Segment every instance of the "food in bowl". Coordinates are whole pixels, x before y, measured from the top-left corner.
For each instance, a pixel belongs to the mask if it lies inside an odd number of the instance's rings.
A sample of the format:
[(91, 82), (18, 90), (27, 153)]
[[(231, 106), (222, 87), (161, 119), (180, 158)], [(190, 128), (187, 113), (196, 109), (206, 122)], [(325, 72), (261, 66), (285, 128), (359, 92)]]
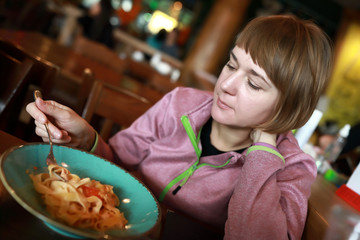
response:
[(98, 181), (103, 184), (108, 184), (113, 186), (113, 191), (120, 200), (120, 205), (118, 208), (125, 216), (128, 222), (125, 229), (113, 228), (106, 231), (98, 231), (88, 228), (83, 228), (71, 226), (57, 219), (49, 213), (40, 194), (35, 190), (34, 185), (29, 176), (29, 173), (35, 175), (41, 173), (48, 172), (48, 166), (46, 163), (46, 158), (49, 152), (49, 144), (43, 143), (29, 143), (8, 149), (0, 156), (0, 178), (5, 188), (10, 194), (19, 204), (36, 217), (44, 222), (47, 227), (62, 235), (74, 238), (113, 239), (141, 239), (155, 232), (157, 233), (161, 222), (161, 211), (155, 197), (140, 180), (136, 178), (119, 166), (96, 155), (80, 150), (64, 146), (54, 145), (54, 152), (58, 165), (64, 167), (81, 178), (87, 177)]
[(81, 178), (77, 175), (72, 173), (67, 169), (58, 165), (53, 164), (48, 166), (49, 173), (29, 174), (32, 180), (36, 191), (41, 194), (47, 209), (52, 216), (74, 227), (87, 228), (91, 228), (98, 231), (105, 231), (109, 229), (116, 228), (124, 229), (127, 221), (124, 216), (117, 207), (120, 205), (119, 199), (113, 191), (113, 186), (102, 184), (98, 181), (87, 178)]

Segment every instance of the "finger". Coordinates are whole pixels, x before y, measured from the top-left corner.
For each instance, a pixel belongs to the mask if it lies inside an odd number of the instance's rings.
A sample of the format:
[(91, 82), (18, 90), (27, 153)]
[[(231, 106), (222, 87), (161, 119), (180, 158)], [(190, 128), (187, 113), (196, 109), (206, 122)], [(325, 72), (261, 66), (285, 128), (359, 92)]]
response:
[(255, 134), (255, 130), (252, 130), (250, 134), (250, 139), (253, 140), (254, 140)]
[[(36, 125), (35, 133), (40, 137), (41, 137), (44, 142), (49, 142), (49, 138), (45, 127), (43, 126), (45, 125), (38, 122), (36, 122), (37, 127)], [(62, 130), (61, 138), (54, 138), (51, 134), (51, 138), (54, 143), (63, 144), (69, 143), (71, 141), (71, 137), (69, 135), (66, 131)]]
[(46, 115), (40, 110), (38, 108), (35, 103), (36, 102), (31, 102), (33, 103), (30, 103), (26, 106), (26, 110), (30, 115), (33, 118), (37, 121), (41, 122), (42, 124), (46, 123), (47, 119)]
[[(60, 140), (67, 141), (71, 138), (68, 132), (65, 130), (60, 129), (55, 125), (50, 122), (48, 122), (48, 127), (50, 134), (52, 138)], [(45, 126), (45, 125), (38, 122), (36, 122), (36, 123), (47, 136), (47, 132)]]
[(66, 144), (71, 142), (71, 137), (69, 136), (64, 137), (66, 138), (56, 139), (52, 139), (52, 142), (58, 144)]
[(37, 107), (45, 114), (48, 116), (61, 121), (63, 119), (67, 118), (69, 114), (68, 112), (72, 110), (71, 109), (54, 101), (50, 100), (44, 101), (43, 99), (39, 98), (35, 101)]
[(36, 129), (41, 136), (47, 136), (47, 134), (46, 129), (44, 124), (36, 120), (34, 121), (35, 123)]
[(250, 138), (254, 141), (258, 138), (259, 132), (257, 129), (253, 129), (250, 135)]
[[(48, 128), (50, 136), (54, 139), (59, 139), (59, 140), (66, 136), (63, 136), (63, 133), (66, 131), (63, 131), (53, 124), (51, 123), (53, 122), (48, 122), (47, 125), (48, 123)], [(66, 134), (67, 135), (67, 131)]]
[(47, 133), (45, 131), (38, 127), (35, 128), (35, 133), (40, 137), (41, 137), (44, 142), (49, 142), (49, 139)]
[[(67, 131), (59, 129), (59, 128), (54, 125), (50, 122), (48, 122), (48, 127), (49, 133), (54, 143), (55, 142), (66, 142), (66, 143), (71, 140), (71, 138), (68, 133)], [(41, 122), (36, 121), (35, 123), (37, 126), (39, 134), (41, 134), (41, 137), (48, 138), (48, 134), (46, 130), (45, 125), (40, 123)]]
[(47, 136), (47, 133), (45, 127), (45, 123), (48, 124), (48, 127), (50, 135), (54, 138), (61, 139), (62, 137), (62, 131), (60, 129), (47, 119), (45, 122), (41, 121), (38, 121), (36, 117), (35, 119), (35, 124), (38, 128), (42, 129), (42, 130)]
[(45, 125), (44, 124), (40, 122), (35, 119), (34, 121), (36, 128), (43, 129), (41, 130), (45, 131)]

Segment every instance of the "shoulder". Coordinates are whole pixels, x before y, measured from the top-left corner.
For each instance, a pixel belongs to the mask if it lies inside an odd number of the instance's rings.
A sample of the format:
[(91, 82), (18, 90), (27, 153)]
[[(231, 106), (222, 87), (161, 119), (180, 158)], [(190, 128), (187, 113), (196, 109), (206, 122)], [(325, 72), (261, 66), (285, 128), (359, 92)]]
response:
[(198, 95), (201, 97), (212, 97), (213, 93), (212, 92), (198, 89), (189, 87), (176, 87), (176, 88), (169, 92), (168, 94), (181, 95), (187, 95), (187, 96), (191, 95), (195, 96)]
[(146, 114), (149, 117), (154, 117), (158, 119), (180, 119), (181, 116), (187, 114), (200, 111), (200, 110), (208, 112), (212, 102), (213, 96), (212, 92), (186, 87), (178, 87), (164, 95)]
[(284, 157), (285, 161), (285, 165), (286, 167), (295, 166), (303, 166), (300, 168), (307, 169), (305, 170), (311, 172), (312, 173), (310, 174), (316, 176), (317, 170), (317, 169), (314, 158), (308, 154), (306, 153), (300, 148), (296, 139), (291, 131), (288, 132), (284, 134), (279, 135), (277, 143), (277, 147), (281, 155)]
[[(291, 131), (289, 131), (289, 132), (281, 134), (279, 134), (277, 141), (277, 147), (280, 153), (286, 158), (297, 155), (306, 155), (300, 147), (296, 139)], [(309, 157), (312, 158), (310, 155), (308, 155)]]
[(176, 88), (165, 95), (164, 98), (167, 101), (175, 102), (178, 104), (184, 104), (197, 105), (213, 98), (213, 94), (212, 92), (188, 87), (178, 87)]
[(167, 93), (149, 112), (155, 117), (164, 121), (170, 121), (173, 125), (173, 121), (178, 121), (182, 115), (195, 115), (200, 114), (208, 117), (210, 113), (211, 105), (213, 98), (212, 92), (186, 87), (178, 87), (173, 90)]

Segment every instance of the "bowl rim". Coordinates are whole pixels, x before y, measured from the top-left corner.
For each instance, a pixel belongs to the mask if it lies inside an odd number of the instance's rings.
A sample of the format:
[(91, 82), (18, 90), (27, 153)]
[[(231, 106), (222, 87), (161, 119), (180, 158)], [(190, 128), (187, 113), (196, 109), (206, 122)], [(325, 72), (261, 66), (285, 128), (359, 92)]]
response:
[(156, 229), (158, 229), (162, 221), (162, 210), (159, 203), (157, 199), (147, 186), (137, 177), (133, 175), (127, 170), (120, 166), (100, 156), (81, 149), (76, 148), (68, 146), (64, 146), (59, 144), (53, 144), (54, 146), (62, 148), (66, 148), (92, 155), (111, 164), (121, 169), (134, 178), (137, 182), (143, 186), (152, 197), (156, 205), (158, 211), (158, 215), (155, 223), (150, 229), (143, 233), (138, 235), (128, 236), (116, 236), (102, 232), (94, 230), (93, 229), (94, 233), (85, 232), (80, 228), (72, 227), (58, 220), (53, 217), (52, 218), (48, 217), (37, 211), (27, 204), (21, 197), (17, 195), (15, 191), (10, 185), (7, 180), (3, 169), (4, 159), (11, 153), (18, 149), (30, 146), (39, 145), (49, 145), (49, 143), (41, 142), (35, 142), (31, 143), (27, 143), (11, 147), (4, 151), (0, 156), (0, 179), (8, 193), (12, 196), (19, 205), (29, 212), (34, 216), (43, 221), (48, 223), (61, 230), (77, 235), (81, 237), (94, 238), (98, 238), (111, 239), (112, 237), (130, 239), (137, 239), (140, 237), (144, 237), (148, 236)]

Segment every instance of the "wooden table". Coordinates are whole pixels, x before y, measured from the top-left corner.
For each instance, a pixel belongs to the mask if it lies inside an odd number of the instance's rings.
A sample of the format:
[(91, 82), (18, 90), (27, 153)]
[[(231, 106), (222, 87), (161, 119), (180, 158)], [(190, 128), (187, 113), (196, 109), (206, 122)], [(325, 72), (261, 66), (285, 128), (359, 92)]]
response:
[(360, 212), (348, 205), (345, 201), (335, 194), (336, 189), (335, 185), (331, 183), (324, 179), (322, 175), (318, 175), (315, 182), (312, 184), (311, 191), (311, 195), (309, 201), (309, 205), (307, 221), (305, 227), (303, 235), (303, 239), (315, 239), (313, 240), (323, 239), (330, 225), (331, 216), (335, 206), (339, 206), (350, 212), (360, 216)]
[[(123, 74), (124, 68), (121, 64), (121, 58), (118, 59), (120, 63), (118, 68), (116, 69), (105, 63), (81, 54), (73, 49), (59, 44), (54, 40), (38, 32), (24, 31), (5, 29), (0, 29), (0, 37), (9, 41), (21, 47), (26, 51), (34, 56), (37, 56), (46, 60), (60, 67), (62, 71), (65, 71), (75, 75), (81, 78), (85, 68), (89, 68), (93, 71), (95, 78), (111, 84), (125, 88), (148, 99), (152, 102), (156, 102), (164, 95), (146, 85), (131, 78), (124, 78)], [(126, 60), (123, 60), (123, 64), (126, 65)]]
[[(66, 237), (55, 232), (45, 225), (42, 221), (31, 214), (27, 211), (14, 200), (4, 187), (0, 180), (0, 238), (8, 240), (33, 240), (37, 239), (70, 240), (75, 238)], [(203, 237), (208, 240), (218, 240), (222, 239), (222, 236), (209, 230), (203, 226), (192, 220), (173, 212), (167, 212), (162, 228), (161, 240), (171, 240), (194, 239), (198, 239)], [(26, 142), (5, 132), (0, 130), (0, 155), (9, 148), (20, 145), (25, 144)], [(152, 238), (143, 238), (140, 240), (152, 240), (155, 238), (151, 237)]]
[[(113, 34), (114, 38), (117, 43), (121, 43), (125, 45), (127, 47), (131, 48), (131, 50), (138, 50), (152, 57), (154, 55), (159, 52), (159, 50), (152, 47), (148, 44), (146, 42), (142, 41), (119, 29), (114, 29)], [(183, 62), (165, 53), (160, 51), (161, 57), (164, 61), (170, 64), (171, 66), (176, 68), (180, 70), (183, 68)]]
[[(0, 180), (0, 235), (1, 239), (27, 240), (44, 239), (62, 240), (77, 239), (58, 234), (45, 225), (44, 222), (34, 216), (27, 211), (16, 202), (10, 195), (4, 187)], [(0, 154), (12, 147), (24, 144), (26, 143), (24, 141), (9, 134), (5, 132), (0, 130)], [(150, 240), (153, 238), (142, 238)]]
[(30, 31), (22, 31), (7, 29), (0, 29), (0, 37), (20, 46), (26, 51), (32, 55), (37, 56), (57, 65), (62, 69), (77, 74), (82, 74), (84, 69), (88, 67), (92, 69), (98, 78), (115, 83), (120, 83), (121, 78), (115, 69), (111, 69), (101, 63), (77, 53), (70, 48), (57, 43), (56, 41), (38, 32)]
[[(58, 234), (54, 233), (54, 232), (44, 225), (42, 221), (36, 218), (19, 205), (10, 195), (6, 190), (0, 181), (0, 235), (2, 239), (52, 239), (56, 240), (59, 239), (67, 239), (69, 238), (64, 238)], [(26, 143), (20, 139), (6, 133), (0, 130), (0, 151), (1, 155), (5, 150), (14, 146), (20, 145)]]
[[(27, 239), (31, 240), (36, 239), (72, 239), (58, 234), (48, 228), (43, 222), (32, 215), (19, 205), (4, 188), (0, 181), (0, 235), (2, 239)], [(352, 208), (345, 202), (335, 194), (336, 187), (331, 183), (327, 182), (320, 174), (312, 186), (312, 193), (309, 202), (309, 206), (308, 217), (303, 235), (303, 239), (315, 239), (313, 240), (323, 239), (329, 226), (329, 222), (333, 208), (338, 205), (354, 213), (359, 214), (359, 212)], [(204, 236), (209, 240), (215, 240), (222, 239), (221, 235), (212, 232), (202, 226), (191, 220), (172, 212), (166, 214), (166, 220), (163, 227), (162, 240), (193, 239), (197, 239)], [(24, 141), (0, 130), (0, 155), (8, 148), (26, 143)]]

